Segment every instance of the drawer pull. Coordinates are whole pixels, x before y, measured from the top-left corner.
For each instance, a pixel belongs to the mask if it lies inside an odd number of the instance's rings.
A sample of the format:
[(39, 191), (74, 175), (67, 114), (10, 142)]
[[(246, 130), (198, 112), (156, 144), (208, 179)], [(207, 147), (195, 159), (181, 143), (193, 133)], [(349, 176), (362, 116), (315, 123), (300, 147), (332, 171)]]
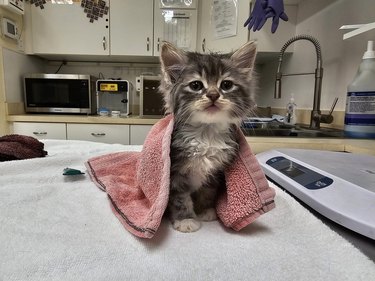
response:
[(47, 135), (47, 132), (43, 131), (39, 132), (34, 131), (36, 132), (33, 132), (34, 135), (39, 136), (43, 136)]
[(104, 133), (91, 133), (92, 136), (97, 137), (101, 137), (107, 135)]

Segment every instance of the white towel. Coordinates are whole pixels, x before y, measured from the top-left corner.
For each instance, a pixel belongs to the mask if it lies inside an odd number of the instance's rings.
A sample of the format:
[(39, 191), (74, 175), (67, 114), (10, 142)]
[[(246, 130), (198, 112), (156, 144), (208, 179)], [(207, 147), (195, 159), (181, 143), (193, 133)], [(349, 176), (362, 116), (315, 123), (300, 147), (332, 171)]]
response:
[(227, 229), (217, 221), (204, 223), (199, 231), (187, 234), (174, 231), (167, 220), (163, 220), (158, 232), (152, 240), (140, 239), (125, 231), (108, 206), (107, 195), (97, 188), (87, 174), (69, 177), (62, 175), (64, 168), (69, 167), (85, 171), (84, 161), (96, 155), (125, 150), (140, 150), (140, 147), (73, 141), (62, 141), (44, 140), (49, 156), (41, 158), (0, 163), (0, 281), (18, 280), (37, 281), (72, 280), (286, 280), (372, 280), (375, 275), (375, 264), (348, 242), (330, 229), (286, 193), (276, 188), (276, 209), (262, 216), (252, 224), (238, 232)]

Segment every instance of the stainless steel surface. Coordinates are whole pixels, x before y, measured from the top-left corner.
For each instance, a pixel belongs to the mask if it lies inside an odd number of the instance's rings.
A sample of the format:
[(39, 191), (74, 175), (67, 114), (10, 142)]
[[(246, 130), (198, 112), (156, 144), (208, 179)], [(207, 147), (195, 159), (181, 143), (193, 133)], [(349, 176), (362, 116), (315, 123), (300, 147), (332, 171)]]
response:
[(327, 128), (321, 127), (318, 129), (312, 129), (307, 125), (298, 124), (294, 126), (289, 126), (275, 121), (270, 122), (257, 122), (246, 125), (242, 127), (242, 130), (246, 136), (267, 136), (284, 137), (317, 138), (344, 138), (344, 132), (341, 130), (333, 128)]
[[(310, 126), (311, 129), (320, 129), (320, 123), (332, 123), (333, 119), (332, 114), (322, 114), (320, 108), (321, 94), (322, 80), (323, 76), (322, 59), (321, 48), (318, 40), (313, 37), (309, 35), (297, 35), (286, 42), (281, 49), (279, 56), (279, 61), (276, 76), (274, 98), (281, 98), (281, 82), (282, 76), (286, 76), (305, 75), (315, 74), (314, 93), (313, 105), (313, 109), (311, 113)], [(283, 60), (284, 53), (288, 46), (294, 42), (300, 40), (305, 40), (310, 41), (314, 45), (316, 52), (317, 59), (316, 68), (314, 73), (304, 73), (286, 74), (282, 74), (281, 68)], [(334, 101), (334, 106), (336, 103)]]
[(73, 113), (80, 114), (92, 114), (94, 113), (92, 109), (88, 108), (62, 108), (42, 107), (28, 107), (27, 110), (27, 112), (32, 113), (64, 113), (71, 114), (69, 113), (75, 114)]
[(79, 74), (56, 74), (38, 73), (30, 73), (24, 75), (24, 78), (38, 78), (57, 79), (89, 79), (93, 77), (89, 75)]

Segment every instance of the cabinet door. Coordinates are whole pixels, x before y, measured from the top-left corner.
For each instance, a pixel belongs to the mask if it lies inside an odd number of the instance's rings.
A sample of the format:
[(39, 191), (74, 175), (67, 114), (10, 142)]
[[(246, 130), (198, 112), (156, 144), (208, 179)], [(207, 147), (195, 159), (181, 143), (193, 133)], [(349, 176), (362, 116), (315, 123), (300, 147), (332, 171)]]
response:
[(152, 125), (130, 125), (130, 144), (133, 145), (143, 145), (144, 142), (148, 134), (152, 127)]
[(82, 140), (107, 143), (112, 143), (129, 144), (129, 125), (113, 125), (91, 124), (67, 124), (67, 139), (72, 140)]
[(25, 135), (34, 137), (38, 139), (57, 139), (66, 140), (66, 123), (43, 123), (21, 122), (13, 122), (13, 133), (16, 134)]
[(155, 1), (154, 14), (154, 55), (157, 56), (160, 54), (160, 45), (162, 41), (167, 41), (184, 50), (189, 51), (196, 51), (197, 29), (197, 9), (161, 9), (159, 5), (160, 1)]
[(111, 26), (110, 30), (111, 46), (111, 55), (133, 55), (152, 56), (153, 40), (153, 1), (147, 0), (111, 0), (110, 7), (110, 12), (111, 16), (110, 21)]
[(76, 2), (72, 4), (54, 4), (48, 2), (44, 4), (44, 10), (31, 4), (31, 24), (33, 47), (33, 52), (37, 54), (66, 54), (89, 55), (109, 55), (109, 15), (105, 15), (91, 23), (80, 4)]
[[(243, 27), (243, 25), (249, 15), (250, 7), (250, 0), (242, 0), (234, 1), (232, 5), (236, 4), (238, 6), (227, 6), (228, 12), (235, 16), (229, 19), (234, 19), (233, 22), (232, 30), (235, 31), (235, 35), (231, 36), (228, 35), (221, 38), (219, 32), (214, 32), (221, 29), (226, 23), (226, 19), (222, 18), (221, 22), (216, 22), (216, 28), (213, 18), (217, 18), (226, 14), (223, 9), (214, 11), (213, 8), (213, 1), (209, 0), (205, 1), (200, 1), (199, 18), (199, 23), (200, 29), (198, 33), (197, 51), (202, 52), (219, 52), (226, 53), (237, 49), (246, 42), (248, 41), (249, 33), (247, 28)], [(233, 12), (232, 8), (236, 9)]]

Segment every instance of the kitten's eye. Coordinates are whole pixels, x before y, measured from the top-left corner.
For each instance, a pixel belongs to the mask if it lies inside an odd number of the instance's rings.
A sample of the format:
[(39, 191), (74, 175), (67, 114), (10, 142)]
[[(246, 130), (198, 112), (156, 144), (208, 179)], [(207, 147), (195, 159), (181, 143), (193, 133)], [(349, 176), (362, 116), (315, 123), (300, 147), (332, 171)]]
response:
[(224, 80), (223, 82), (222, 80), (220, 87), (222, 90), (227, 91), (231, 89), (232, 89), (233, 85), (234, 85), (232, 81), (228, 80)]
[(189, 86), (191, 90), (196, 91), (200, 91), (203, 87), (203, 83), (200, 81), (193, 81), (189, 83)]

